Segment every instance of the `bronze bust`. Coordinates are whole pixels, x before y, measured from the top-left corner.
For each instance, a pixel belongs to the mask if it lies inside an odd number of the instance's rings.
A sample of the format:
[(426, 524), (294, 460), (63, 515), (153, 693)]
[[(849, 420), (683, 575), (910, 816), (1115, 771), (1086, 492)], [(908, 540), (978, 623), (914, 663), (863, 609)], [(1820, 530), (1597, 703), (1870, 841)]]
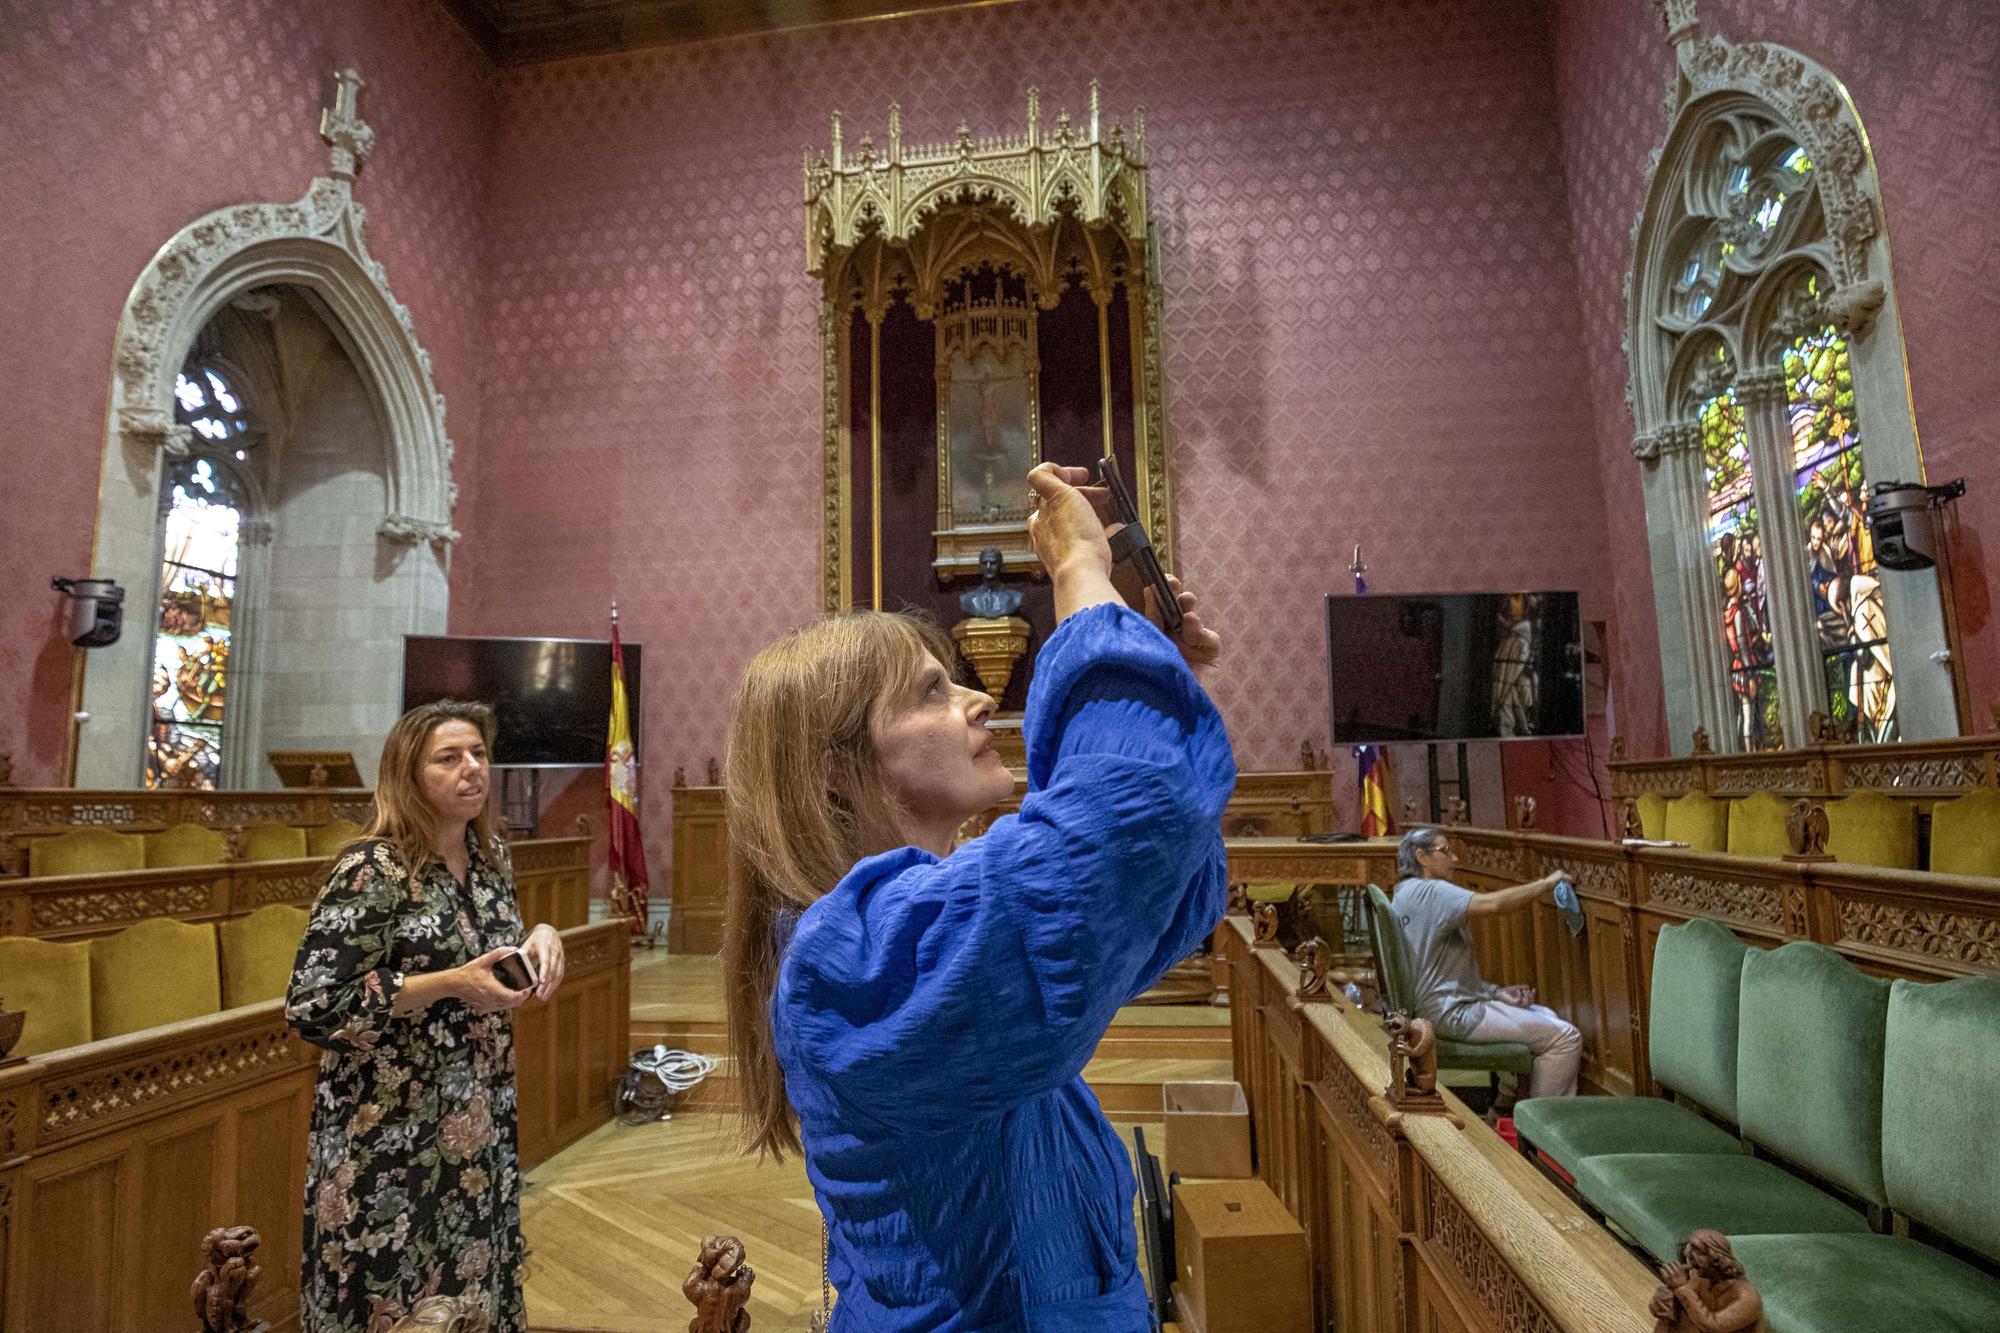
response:
[(1000, 577), (1004, 567), (1004, 557), (998, 547), (988, 546), (980, 552), (981, 584), (959, 595), (959, 603), (962, 611), (969, 616), (984, 618), (1003, 618), (1017, 614), (1023, 598), (1021, 590), (1003, 584)]

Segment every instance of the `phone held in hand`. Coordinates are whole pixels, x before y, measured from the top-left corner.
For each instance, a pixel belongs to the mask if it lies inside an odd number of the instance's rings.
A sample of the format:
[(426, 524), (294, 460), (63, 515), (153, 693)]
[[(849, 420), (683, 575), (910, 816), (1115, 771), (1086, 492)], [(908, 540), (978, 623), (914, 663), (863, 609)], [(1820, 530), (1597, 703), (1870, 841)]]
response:
[(1171, 638), (1177, 637), (1183, 622), (1182, 610), (1139, 517), (1138, 512), (1119, 470), (1115, 456), (1108, 455), (1097, 462), (1098, 481), (1107, 488), (1111, 518), (1124, 526), (1107, 538), (1115, 564), (1131, 560), (1147, 586), (1152, 587), (1164, 631)]
[(523, 951), (517, 949), (494, 962), (492, 970), (494, 975), (502, 984), (515, 991), (528, 990), (537, 983), (532, 967)]

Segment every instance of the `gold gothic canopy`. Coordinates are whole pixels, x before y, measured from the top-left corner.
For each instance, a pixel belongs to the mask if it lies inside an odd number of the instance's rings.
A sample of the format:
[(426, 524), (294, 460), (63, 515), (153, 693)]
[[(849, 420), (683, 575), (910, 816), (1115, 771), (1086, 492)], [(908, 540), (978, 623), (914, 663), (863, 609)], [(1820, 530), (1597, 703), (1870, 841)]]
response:
[[(884, 422), (910, 410), (895, 400), (898, 358), (915, 346), (905, 334), (889, 352), (890, 402), (884, 402), (884, 326), (898, 302), (929, 328), (925, 380), (935, 385), (935, 486), (924, 519), (935, 522), (932, 568), (939, 582), (976, 573), (982, 546), (999, 546), (1010, 569), (1035, 568), (1019, 506), (1019, 472), (1045, 455), (1075, 463), (1048, 427), (1044, 390), (1063, 391), (1044, 359), (1088, 367), (1093, 457), (1128, 449), (1141, 516), (1170, 568), (1174, 549), (1161, 381), (1160, 298), (1151, 245), (1143, 111), (1125, 125), (1102, 125), (1098, 85), (1091, 84), (1088, 123), (1076, 125), (1066, 111), (1045, 127), (1036, 90), (1028, 90), (1026, 133), (976, 137), (964, 122), (950, 143), (905, 146), (899, 106), (890, 107), (886, 151), (867, 135), (849, 152), (838, 113), (833, 117), (831, 153), (806, 153), (807, 270), (822, 281), (823, 484), (822, 601), (828, 610), (884, 602), (884, 523), (893, 560), (907, 545), (896, 528), (911, 521), (908, 505), (884, 511)], [(1038, 312), (1056, 312), (1068, 295), (1095, 304), (1095, 348), (1061, 320), (1037, 334)], [(908, 430), (888, 440), (890, 473), (907, 475)], [(866, 542), (855, 541), (857, 502)]]

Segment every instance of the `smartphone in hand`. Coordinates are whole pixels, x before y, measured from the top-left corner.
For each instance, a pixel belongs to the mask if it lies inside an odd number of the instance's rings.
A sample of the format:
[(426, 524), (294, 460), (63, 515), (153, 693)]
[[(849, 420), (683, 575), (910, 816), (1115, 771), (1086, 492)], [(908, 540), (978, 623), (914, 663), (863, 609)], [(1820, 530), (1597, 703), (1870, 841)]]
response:
[(515, 991), (527, 990), (537, 984), (532, 966), (524, 952), (518, 949), (497, 960), (492, 967), (493, 974), (502, 984)]
[(1121, 475), (1115, 456), (1108, 455), (1097, 462), (1098, 481), (1108, 489), (1110, 518), (1124, 526), (1108, 538), (1114, 563), (1132, 562), (1146, 585), (1153, 589), (1162, 627), (1169, 638), (1177, 637), (1183, 623), (1182, 610), (1139, 517), (1137, 509)]

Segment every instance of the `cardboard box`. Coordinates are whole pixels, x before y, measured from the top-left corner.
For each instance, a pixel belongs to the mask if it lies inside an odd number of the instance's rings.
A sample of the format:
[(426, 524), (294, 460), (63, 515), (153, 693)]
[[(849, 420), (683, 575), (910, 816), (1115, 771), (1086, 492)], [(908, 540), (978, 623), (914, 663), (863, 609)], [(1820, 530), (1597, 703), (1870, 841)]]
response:
[(1302, 1228), (1261, 1180), (1186, 1182), (1174, 1188), (1177, 1303), (1195, 1333), (1311, 1333), (1312, 1295), (1306, 1237)]
[(1164, 1120), (1163, 1173), (1170, 1178), (1176, 1171), (1184, 1178), (1244, 1178), (1253, 1175), (1249, 1114), (1242, 1087), (1232, 1080), (1197, 1082), (1170, 1082), (1163, 1084)]

